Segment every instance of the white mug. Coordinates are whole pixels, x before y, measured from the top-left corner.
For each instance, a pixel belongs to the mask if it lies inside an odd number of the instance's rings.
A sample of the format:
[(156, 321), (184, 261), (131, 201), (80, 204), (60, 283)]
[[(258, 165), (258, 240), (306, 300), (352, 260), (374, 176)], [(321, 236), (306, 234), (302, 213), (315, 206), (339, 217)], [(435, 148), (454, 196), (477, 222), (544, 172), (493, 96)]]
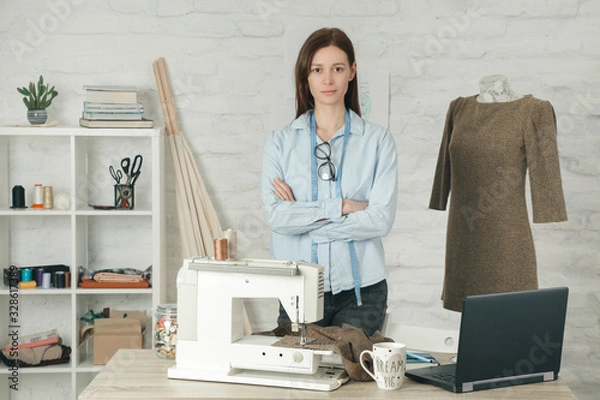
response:
[[(401, 343), (391, 342), (381, 342), (373, 345), (373, 351), (365, 350), (360, 354), (359, 360), (362, 367), (375, 381), (379, 388), (389, 390), (400, 389), (402, 386), (406, 368), (406, 345)], [(373, 374), (365, 365), (363, 359), (366, 354), (370, 355), (373, 361)]]

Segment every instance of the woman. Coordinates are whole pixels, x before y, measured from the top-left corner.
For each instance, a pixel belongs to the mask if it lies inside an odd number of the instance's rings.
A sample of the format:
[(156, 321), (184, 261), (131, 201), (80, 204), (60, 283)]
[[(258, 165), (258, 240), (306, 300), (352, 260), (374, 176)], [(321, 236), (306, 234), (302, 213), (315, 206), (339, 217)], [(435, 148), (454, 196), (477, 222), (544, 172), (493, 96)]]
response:
[[(388, 130), (360, 118), (356, 64), (352, 41), (338, 28), (323, 28), (310, 35), (300, 50), (295, 69), (296, 91), (296, 119), (289, 125), (271, 134), (265, 143), (261, 186), (264, 211), (271, 230), (271, 257), (275, 259), (313, 262), (325, 267), (325, 307), (323, 320), (316, 322), (321, 326), (341, 326), (345, 323), (364, 330), (368, 336), (382, 329), (387, 307), (387, 275), (382, 238), (390, 231), (395, 217), (397, 193), (397, 158), (394, 140)], [(290, 320), (280, 307), (279, 325)]]

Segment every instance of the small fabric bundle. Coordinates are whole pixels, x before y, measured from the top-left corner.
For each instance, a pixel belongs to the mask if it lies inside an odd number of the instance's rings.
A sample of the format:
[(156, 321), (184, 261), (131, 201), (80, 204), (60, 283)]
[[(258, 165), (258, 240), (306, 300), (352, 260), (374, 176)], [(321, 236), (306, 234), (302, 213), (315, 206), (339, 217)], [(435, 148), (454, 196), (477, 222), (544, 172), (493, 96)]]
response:
[(58, 364), (66, 363), (70, 361), (71, 348), (67, 346), (59, 344), (54, 344), (52, 345), (41, 346), (30, 348), (20, 349), (14, 352), (3, 350), (0, 354), (0, 359), (8, 366), (17, 366), (21, 368), (26, 367), (34, 367)]
[[(308, 324), (306, 330), (307, 344), (302, 346), (299, 342), (299, 332), (291, 332), (291, 323), (287, 323), (271, 331), (274, 336), (284, 336), (282, 339), (274, 343), (273, 346), (281, 347), (304, 348), (318, 350), (330, 350), (340, 355), (345, 369), (350, 378), (356, 381), (373, 381), (372, 377), (361, 367), (359, 359), (361, 352), (365, 350), (372, 350), (373, 344), (381, 342), (393, 342), (393, 340), (385, 337), (377, 330), (372, 336), (368, 337), (363, 330), (348, 324), (343, 324), (341, 328), (336, 326), (321, 327), (313, 324)], [(365, 364), (368, 364), (365, 359)]]
[(142, 275), (137, 275), (123, 274), (107, 272), (101, 272), (95, 274), (93, 279), (98, 282), (144, 282), (145, 280)]

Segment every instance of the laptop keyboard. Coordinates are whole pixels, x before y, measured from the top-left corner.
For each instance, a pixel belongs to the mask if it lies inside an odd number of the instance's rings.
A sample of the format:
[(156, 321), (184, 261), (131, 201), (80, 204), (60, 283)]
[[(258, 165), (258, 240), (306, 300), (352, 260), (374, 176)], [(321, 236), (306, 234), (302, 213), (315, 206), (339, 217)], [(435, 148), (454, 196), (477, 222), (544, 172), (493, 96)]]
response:
[(455, 383), (455, 376), (454, 374), (449, 372), (444, 372), (446, 373), (440, 373), (433, 375), (433, 379), (434, 378), (445, 381), (451, 383)]

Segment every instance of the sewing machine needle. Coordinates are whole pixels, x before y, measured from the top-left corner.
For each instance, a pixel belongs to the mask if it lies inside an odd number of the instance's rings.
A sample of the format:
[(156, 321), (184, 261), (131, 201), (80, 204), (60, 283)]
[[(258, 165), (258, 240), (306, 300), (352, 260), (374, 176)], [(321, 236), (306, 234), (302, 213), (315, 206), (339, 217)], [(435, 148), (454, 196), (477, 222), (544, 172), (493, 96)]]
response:
[(307, 326), (306, 323), (301, 323), (300, 326), (300, 343), (301, 345), (305, 345), (307, 344), (306, 331)]

